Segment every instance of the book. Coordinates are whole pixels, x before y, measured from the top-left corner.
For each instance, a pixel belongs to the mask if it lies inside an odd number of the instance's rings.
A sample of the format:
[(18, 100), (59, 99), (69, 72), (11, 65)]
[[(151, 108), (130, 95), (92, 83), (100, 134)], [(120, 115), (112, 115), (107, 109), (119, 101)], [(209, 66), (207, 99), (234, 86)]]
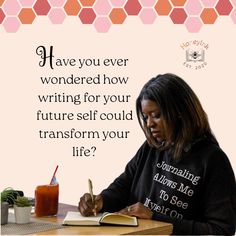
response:
[(107, 213), (99, 214), (96, 216), (90, 216), (86, 217), (82, 216), (79, 212), (68, 211), (66, 216), (63, 221), (63, 225), (85, 226), (91, 226), (110, 225), (130, 226), (138, 226), (138, 222), (136, 217), (115, 213)]

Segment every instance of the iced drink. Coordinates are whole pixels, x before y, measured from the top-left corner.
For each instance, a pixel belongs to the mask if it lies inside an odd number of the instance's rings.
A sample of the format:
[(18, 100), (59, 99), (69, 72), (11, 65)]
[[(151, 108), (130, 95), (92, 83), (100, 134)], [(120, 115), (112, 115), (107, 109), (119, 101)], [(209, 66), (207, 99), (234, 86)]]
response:
[(36, 216), (49, 216), (56, 215), (58, 210), (58, 205), (59, 189), (59, 185), (57, 184), (55, 185), (41, 185), (36, 187), (35, 194), (35, 212)]

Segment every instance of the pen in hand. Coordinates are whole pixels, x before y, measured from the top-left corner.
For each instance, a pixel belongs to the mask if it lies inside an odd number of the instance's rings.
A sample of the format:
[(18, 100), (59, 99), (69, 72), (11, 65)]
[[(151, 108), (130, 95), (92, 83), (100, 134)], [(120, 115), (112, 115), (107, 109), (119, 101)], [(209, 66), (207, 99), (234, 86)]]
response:
[[(92, 182), (89, 178), (88, 180), (89, 192), (90, 193), (93, 206), (94, 207), (95, 201), (94, 202), (93, 188)], [(96, 213), (95, 209), (93, 209), (94, 214), (96, 217)]]

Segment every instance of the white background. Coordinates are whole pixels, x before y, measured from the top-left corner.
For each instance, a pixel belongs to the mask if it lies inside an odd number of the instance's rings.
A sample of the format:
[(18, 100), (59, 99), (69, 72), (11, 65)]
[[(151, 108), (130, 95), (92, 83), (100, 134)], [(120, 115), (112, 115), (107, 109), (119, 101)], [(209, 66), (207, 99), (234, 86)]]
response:
[[(160, 18), (152, 25), (143, 25), (138, 18), (131, 17), (121, 26), (113, 25), (108, 33), (97, 33), (92, 25), (80, 25), (77, 20), (69, 18), (61, 25), (53, 25), (46, 19), (38, 18), (33, 25), (21, 27), (17, 33), (7, 33), (0, 27), (1, 49), (1, 90), (0, 94), (1, 108), (1, 154), (0, 189), (10, 186), (14, 188), (23, 190), (27, 196), (34, 196), (34, 190), (37, 185), (48, 184), (55, 167), (59, 165), (57, 176), (60, 186), (60, 202), (76, 205), (81, 195), (88, 190), (87, 179), (92, 178), (94, 185), (94, 192), (98, 193), (123, 171), (126, 163), (131, 159), (145, 139), (136, 119), (135, 110), (135, 99), (145, 82), (157, 74), (169, 72), (175, 73), (183, 78), (195, 91), (208, 115), (211, 127), (217, 138), (222, 148), (228, 156), (235, 172), (236, 171), (235, 150), (235, 143), (236, 119), (235, 104), (236, 98), (235, 87), (235, 74), (236, 28), (229, 18), (218, 19), (215, 25), (203, 26), (200, 32), (195, 34), (187, 32), (185, 25), (174, 25), (168, 19)], [(128, 67), (90, 68), (81, 70), (76, 67), (56, 68), (52, 71), (48, 66), (43, 68), (38, 67), (39, 58), (34, 51), (40, 45), (44, 45), (48, 48), (53, 44), (55, 58), (129, 58)], [(78, 106), (67, 104), (39, 104), (37, 95), (57, 92), (80, 93), (84, 91), (99, 94), (112, 93), (131, 94), (132, 98), (129, 104), (115, 104), (104, 106), (100, 104), (89, 104)], [(91, 109), (97, 109), (101, 111), (108, 111), (133, 110), (134, 121), (69, 121), (36, 121), (36, 110), (84, 112)], [(38, 129), (71, 129), (72, 127), (92, 130), (131, 130), (128, 139), (115, 139), (104, 142), (100, 140), (40, 140), (38, 136)], [(117, 76), (130, 76), (129, 81), (127, 85), (102, 86), (102, 85), (49, 86), (41, 85), (40, 76), (57, 76), (68, 75), (72, 73), (90, 76), (102, 73)], [(180, 47), (182, 43), (193, 40), (202, 40), (210, 45), (206, 52), (207, 67), (200, 70), (191, 70), (183, 66), (185, 59), (185, 51)], [(96, 146), (95, 156), (90, 158), (80, 157), (72, 157), (72, 149), (74, 145), (88, 147)]]

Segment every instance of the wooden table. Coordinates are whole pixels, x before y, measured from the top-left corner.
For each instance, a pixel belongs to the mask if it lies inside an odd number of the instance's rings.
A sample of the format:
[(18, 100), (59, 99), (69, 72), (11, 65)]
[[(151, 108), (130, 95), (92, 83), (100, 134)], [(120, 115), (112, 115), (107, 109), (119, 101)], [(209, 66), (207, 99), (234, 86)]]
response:
[[(157, 221), (151, 220), (139, 219), (139, 227), (107, 226), (67, 226), (60, 229), (56, 229), (38, 233), (33, 235), (115, 235), (129, 234), (132, 235), (141, 235), (145, 234), (154, 235), (169, 235), (172, 233), (173, 225), (168, 223)], [(59, 210), (57, 216), (51, 217), (37, 217), (37, 219), (50, 222), (55, 222), (62, 223), (67, 211), (77, 211), (77, 207), (75, 206), (59, 203)]]

